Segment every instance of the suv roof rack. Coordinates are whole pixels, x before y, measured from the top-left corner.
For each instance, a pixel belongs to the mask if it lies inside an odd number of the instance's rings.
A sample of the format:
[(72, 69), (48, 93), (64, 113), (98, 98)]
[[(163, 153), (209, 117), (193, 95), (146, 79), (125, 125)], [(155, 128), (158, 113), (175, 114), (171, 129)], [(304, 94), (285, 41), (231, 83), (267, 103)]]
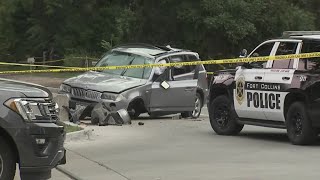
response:
[(286, 31), (284, 32), (283, 33), (282, 38), (288, 38), (292, 36), (297, 36), (312, 35), (320, 35), (320, 31)]
[(130, 47), (128, 48), (133, 47), (142, 47), (146, 48), (159, 49), (163, 49), (157, 46), (152, 45), (144, 43), (127, 43), (125, 44), (121, 44), (114, 47), (114, 48), (125, 47)]

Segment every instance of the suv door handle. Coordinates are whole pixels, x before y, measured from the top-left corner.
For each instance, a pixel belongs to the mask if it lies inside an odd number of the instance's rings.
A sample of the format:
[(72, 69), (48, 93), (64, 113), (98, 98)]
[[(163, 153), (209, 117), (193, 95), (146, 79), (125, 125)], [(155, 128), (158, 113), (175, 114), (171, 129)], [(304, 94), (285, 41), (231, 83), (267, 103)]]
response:
[(193, 91), (195, 89), (192, 87), (189, 87), (185, 88), (185, 91)]
[(282, 80), (286, 80), (286, 81), (291, 79), (289, 78), (291, 77), (282, 77)]
[(255, 79), (258, 80), (262, 80), (262, 77), (260, 76), (256, 76)]

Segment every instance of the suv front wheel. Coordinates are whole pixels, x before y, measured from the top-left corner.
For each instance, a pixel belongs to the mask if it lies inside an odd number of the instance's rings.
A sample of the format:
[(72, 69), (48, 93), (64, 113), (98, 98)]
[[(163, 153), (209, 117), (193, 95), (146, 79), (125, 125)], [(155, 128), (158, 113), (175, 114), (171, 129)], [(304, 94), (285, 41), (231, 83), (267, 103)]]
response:
[(316, 129), (312, 128), (312, 125), (307, 113), (307, 111), (304, 103), (300, 102), (294, 102), (289, 108), (286, 116), (286, 120), (287, 134), (292, 144), (297, 145), (305, 145), (312, 144), (315, 140), (317, 136)]
[(242, 130), (244, 125), (238, 123), (237, 120), (237, 116), (235, 111), (230, 100), (227, 96), (223, 95), (221, 95), (214, 99), (211, 103), (209, 107), (209, 116), (211, 125), (214, 131), (219, 135), (237, 135)]
[(10, 147), (9, 145), (3, 137), (0, 137), (0, 180), (9, 180), (13, 179), (15, 174), (16, 168), (16, 164), (15, 157), (13, 151)]

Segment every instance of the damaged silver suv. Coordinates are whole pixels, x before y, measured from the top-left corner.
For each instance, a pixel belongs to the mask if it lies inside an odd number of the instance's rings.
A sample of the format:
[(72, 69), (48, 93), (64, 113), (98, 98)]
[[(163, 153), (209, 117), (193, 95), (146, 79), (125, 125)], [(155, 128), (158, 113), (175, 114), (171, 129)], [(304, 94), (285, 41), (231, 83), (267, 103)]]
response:
[[(117, 110), (126, 109), (132, 118), (136, 118), (143, 113), (147, 113), (152, 116), (160, 116), (178, 113), (181, 113), (183, 117), (199, 118), (200, 114), (208, 93), (207, 77), (206, 70), (202, 64), (197, 66), (190, 66), (162, 67), (134, 69), (123, 69), (98, 71), (90, 71), (76, 77), (71, 78), (64, 81), (60, 88), (60, 93), (65, 93), (69, 94), (70, 100), (70, 108), (74, 108), (78, 106), (87, 106), (101, 102)], [(174, 49), (169, 46), (165, 47), (161, 47), (142, 44), (131, 44), (117, 47), (106, 53), (96, 65), (98, 67), (125, 65), (133, 65), (163, 63), (178, 62), (199, 61), (199, 54), (186, 50)]]

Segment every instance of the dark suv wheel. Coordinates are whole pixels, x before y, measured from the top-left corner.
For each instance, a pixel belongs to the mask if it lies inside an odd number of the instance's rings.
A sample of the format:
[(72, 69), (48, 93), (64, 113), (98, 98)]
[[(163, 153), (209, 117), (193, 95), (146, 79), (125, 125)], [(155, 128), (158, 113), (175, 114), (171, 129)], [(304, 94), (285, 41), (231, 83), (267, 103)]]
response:
[(317, 136), (317, 134), (316, 129), (312, 128), (312, 125), (307, 113), (307, 111), (304, 103), (300, 102), (294, 102), (289, 108), (286, 116), (286, 120), (287, 134), (292, 144), (297, 145), (305, 145), (312, 144), (315, 140)]
[(209, 110), (209, 116), (211, 125), (214, 131), (219, 135), (237, 135), (242, 130), (244, 125), (240, 124), (237, 123), (237, 116), (230, 100), (227, 96), (223, 95), (216, 97), (212, 102), (211, 102)]
[(0, 137), (0, 180), (12, 180), (14, 177), (16, 169), (16, 159), (14, 155), (13, 151), (10, 147), (10, 146), (3, 137)]

